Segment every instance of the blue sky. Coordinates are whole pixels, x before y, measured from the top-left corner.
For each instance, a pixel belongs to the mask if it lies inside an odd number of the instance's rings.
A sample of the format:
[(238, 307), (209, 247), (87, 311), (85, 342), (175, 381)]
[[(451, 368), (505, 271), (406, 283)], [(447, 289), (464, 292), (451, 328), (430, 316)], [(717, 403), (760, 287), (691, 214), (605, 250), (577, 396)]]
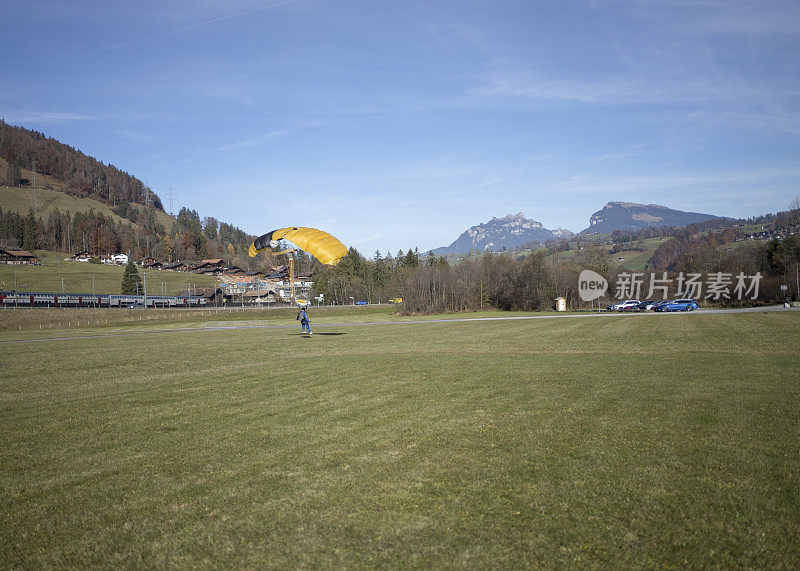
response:
[(585, 229), (590, 215), (611, 200), (664, 204), (674, 208), (738, 217), (785, 209), (800, 192), (800, 2), (781, 0), (669, 0), (435, 1), (396, 0), (60, 1), (5, 0), (2, 7), (3, 33), (0, 37), (0, 113), (7, 122), (41, 131), (144, 180), (167, 202), (171, 189), (177, 202), (256, 234), (285, 225), (308, 225), (327, 230), (367, 255), (417, 246), (423, 251), (450, 243), (469, 226), (518, 211), (550, 228)]

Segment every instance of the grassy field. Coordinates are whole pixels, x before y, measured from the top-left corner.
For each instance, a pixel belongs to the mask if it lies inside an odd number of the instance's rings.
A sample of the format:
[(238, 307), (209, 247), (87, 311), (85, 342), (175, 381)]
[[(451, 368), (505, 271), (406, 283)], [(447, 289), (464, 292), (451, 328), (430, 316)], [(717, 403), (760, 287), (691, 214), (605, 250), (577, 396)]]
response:
[[(64, 291), (75, 293), (89, 293), (93, 292), (92, 281), (94, 277), (94, 291), (98, 293), (120, 293), (124, 266), (117, 266), (84, 262), (74, 262), (64, 261), (70, 254), (37, 250), (35, 254), (43, 261), (41, 266), (0, 264), (0, 289), (7, 290), (14, 289), (15, 272), (16, 276), (17, 290), (23, 291), (62, 292), (62, 278)], [(186, 290), (190, 282), (193, 288), (212, 287), (220, 282), (212, 276), (160, 270), (147, 270), (147, 289), (149, 295), (160, 295), (162, 291), (162, 282), (166, 283), (167, 294), (174, 295)], [(141, 276), (142, 269), (138, 268)]]
[[(514, 321), (365, 325), (375, 314), (317, 315), (315, 336), (299, 336), (297, 327), (163, 333), (3, 344), (0, 356), (0, 563), (3, 567), (174, 566), (257, 567), (503, 567), (542, 566), (795, 567), (800, 559), (800, 360), (800, 312), (722, 315), (608, 316)], [(5, 331), (0, 341), (12, 341), (32, 334)], [(108, 328), (85, 328), (76, 337), (108, 333)], [(288, 314), (273, 323), (291, 324)]]
[[(649, 238), (644, 240), (646, 249), (644, 251), (626, 250), (610, 255), (610, 263), (611, 267), (618, 267), (622, 265), (632, 271), (644, 271), (656, 250), (660, 245), (669, 240), (669, 238)], [(619, 260), (620, 256), (623, 260)]]

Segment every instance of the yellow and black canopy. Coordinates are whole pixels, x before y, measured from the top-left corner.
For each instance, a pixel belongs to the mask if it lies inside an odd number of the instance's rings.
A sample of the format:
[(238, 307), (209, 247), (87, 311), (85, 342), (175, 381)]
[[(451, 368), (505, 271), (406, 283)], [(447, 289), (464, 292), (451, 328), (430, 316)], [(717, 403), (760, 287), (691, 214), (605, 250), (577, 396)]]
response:
[(274, 230), (257, 238), (251, 245), (248, 252), (251, 257), (255, 256), (261, 251), (271, 246), (270, 242), (286, 239), (313, 256), (323, 264), (336, 265), (347, 252), (347, 248), (336, 238), (326, 232), (317, 229), (306, 227), (288, 227)]

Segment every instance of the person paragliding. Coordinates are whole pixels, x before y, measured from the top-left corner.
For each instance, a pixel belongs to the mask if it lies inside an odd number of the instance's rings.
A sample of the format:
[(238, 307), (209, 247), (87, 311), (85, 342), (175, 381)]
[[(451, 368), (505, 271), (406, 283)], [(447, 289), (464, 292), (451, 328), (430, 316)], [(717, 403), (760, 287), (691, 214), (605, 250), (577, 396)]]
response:
[(255, 257), (259, 252), (268, 248), (278, 248), (279, 240), (286, 239), (313, 256), (323, 264), (330, 265), (335, 265), (348, 253), (347, 248), (336, 238), (328, 233), (314, 228), (304, 227), (288, 227), (274, 230), (257, 238), (250, 246), (248, 252), (250, 257)]
[(296, 319), (300, 321), (301, 325), (301, 334), (306, 333), (310, 335), (313, 334), (310, 328), (310, 318), (306, 306), (301, 306)]
[[(250, 245), (248, 252), (250, 257), (254, 257), (267, 248), (276, 249), (281, 245), (279, 241), (284, 239), (292, 243), (298, 248), (310, 254), (323, 264), (330, 265), (336, 265), (348, 252), (347, 248), (336, 238), (326, 232), (311, 227), (288, 227), (274, 230), (259, 237)], [(289, 278), (291, 303), (295, 304), (294, 248), (276, 252), (276, 254), (289, 254)], [(307, 330), (310, 334), (310, 325)]]

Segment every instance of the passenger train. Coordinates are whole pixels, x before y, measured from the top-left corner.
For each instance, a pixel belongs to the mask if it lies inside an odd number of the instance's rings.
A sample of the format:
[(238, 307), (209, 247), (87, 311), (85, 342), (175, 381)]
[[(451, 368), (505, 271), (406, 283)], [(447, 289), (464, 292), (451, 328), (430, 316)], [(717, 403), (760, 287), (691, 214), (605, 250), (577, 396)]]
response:
[(6, 307), (10, 306), (37, 307), (123, 307), (178, 308), (202, 307), (207, 305), (207, 299), (199, 296), (184, 297), (159, 295), (132, 295), (77, 293), (27, 292), (0, 291), (0, 305)]

